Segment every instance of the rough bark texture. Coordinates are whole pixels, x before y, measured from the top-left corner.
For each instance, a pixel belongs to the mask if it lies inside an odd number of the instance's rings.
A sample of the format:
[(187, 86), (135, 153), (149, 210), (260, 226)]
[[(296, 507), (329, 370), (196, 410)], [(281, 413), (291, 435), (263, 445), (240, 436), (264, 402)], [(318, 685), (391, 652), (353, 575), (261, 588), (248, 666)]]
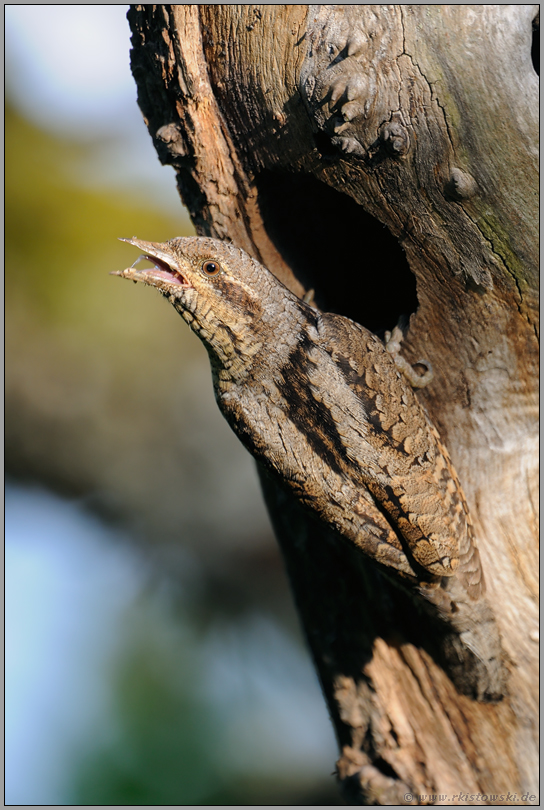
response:
[(487, 794), (487, 804), (536, 804), (537, 622), (536, 443), (537, 307), (537, 142), (538, 80), (531, 62), (532, 23), (539, 7), (527, 5), (326, 5), (217, 5), (131, 6), (132, 62), (142, 110), (161, 160), (176, 167), (180, 192), (199, 233), (230, 240), (254, 256), (299, 296), (313, 288), (318, 307), (347, 315), (375, 332), (393, 327), (401, 315), (410, 316), (402, 351), (412, 363), (424, 357), (435, 368), (434, 382), (418, 393), (440, 431), (463, 484), (476, 529), (491, 606), (500, 631), (508, 675), (507, 696), (496, 704), (483, 703), (458, 693), (436, 655), (436, 626), (396, 589), (358, 561), (269, 482), (264, 482), (265, 493), (341, 748), (338, 773), (351, 802), (377, 804), (475, 804), (474, 794)]

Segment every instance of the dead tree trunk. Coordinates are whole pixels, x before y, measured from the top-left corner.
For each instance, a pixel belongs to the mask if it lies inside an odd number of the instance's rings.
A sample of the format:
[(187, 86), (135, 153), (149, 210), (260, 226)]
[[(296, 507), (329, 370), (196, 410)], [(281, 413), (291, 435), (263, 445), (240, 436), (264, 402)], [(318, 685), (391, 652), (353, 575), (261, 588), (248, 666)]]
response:
[(227, 239), (254, 255), (299, 296), (313, 288), (317, 307), (346, 315), (379, 333), (406, 316), (404, 355), (413, 363), (424, 357), (435, 368), (434, 382), (420, 394), (454, 461), (469, 502), (483, 560), (489, 603), (499, 629), (507, 674), (506, 696), (490, 704), (458, 692), (437, 654), (436, 625), (369, 566), (361, 567), (277, 490), (264, 487), (300, 612), (342, 750), (337, 771), (353, 804), (536, 804), (537, 621), (536, 446), (537, 139), (538, 81), (531, 60), (532, 23), (539, 7), (530, 5), (132, 5), (129, 17), (133, 33), (132, 63), (142, 110), (161, 160), (176, 167), (180, 192), (199, 233)]

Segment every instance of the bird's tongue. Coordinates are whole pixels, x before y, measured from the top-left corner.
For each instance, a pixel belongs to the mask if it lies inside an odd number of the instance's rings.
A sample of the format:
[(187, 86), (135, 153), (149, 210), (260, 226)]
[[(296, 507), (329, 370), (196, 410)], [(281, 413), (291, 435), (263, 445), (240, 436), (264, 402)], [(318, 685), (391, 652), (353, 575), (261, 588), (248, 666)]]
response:
[(148, 254), (142, 254), (134, 263), (132, 266), (133, 268), (139, 261), (144, 260), (151, 262), (155, 266), (152, 272), (154, 278), (159, 277), (172, 284), (178, 284), (184, 287), (188, 287), (190, 286), (186, 279), (179, 272), (174, 270), (165, 262)]

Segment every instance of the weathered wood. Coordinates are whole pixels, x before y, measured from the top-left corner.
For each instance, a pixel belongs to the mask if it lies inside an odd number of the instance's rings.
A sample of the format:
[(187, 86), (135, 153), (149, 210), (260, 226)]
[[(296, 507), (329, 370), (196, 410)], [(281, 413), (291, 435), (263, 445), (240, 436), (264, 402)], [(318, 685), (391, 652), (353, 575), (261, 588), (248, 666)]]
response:
[(499, 626), (509, 672), (508, 697), (491, 706), (457, 693), (436, 655), (435, 626), (371, 569), (361, 565), (267, 483), (265, 490), (300, 611), (342, 749), (338, 772), (354, 802), (385, 804), (423, 803), (417, 795), (441, 794), (450, 797), (441, 804), (472, 804), (456, 794), (517, 794), (517, 800), (488, 800), (488, 804), (533, 803), (522, 794), (536, 794), (537, 602), (536, 470), (537, 466), (537, 165), (538, 81), (531, 62), (531, 28), (537, 5), (418, 5), (207, 5), (131, 6), (132, 62), (142, 110), (162, 161), (175, 166), (181, 193), (199, 233), (231, 240), (261, 261), (299, 296), (314, 288), (317, 305), (348, 315), (373, 330), (392, 329), (401, 313), (410, 317), (403, 349), (411, 363), (425, 357), (434, 366), (435, 381), (419, 393), (451, 454), (464, 487), (475, 524), (492, 608)]

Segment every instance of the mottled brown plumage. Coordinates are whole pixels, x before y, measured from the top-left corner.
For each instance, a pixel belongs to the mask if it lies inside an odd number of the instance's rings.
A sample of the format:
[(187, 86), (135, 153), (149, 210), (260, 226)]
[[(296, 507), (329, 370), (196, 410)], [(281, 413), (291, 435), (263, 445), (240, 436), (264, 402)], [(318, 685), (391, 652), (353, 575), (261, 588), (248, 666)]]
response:
[(212, 238), (176, 238), (160, 245), (131, 239), (156, 266), (152, 269), (129, 268), (117, 274), (159, 288), (206, 345), (211, 361), (216, 399), (224, 416), (252, 455), (287, 486), (308, 509), (375, 560), (426, 587), (436, 587), (443, 577), (456, 576), (472, 600), (483, 594), (483, 576), (464, 494), (447, 452), (419, 400), (381, 341), (366, 329), (342, 316), (320, 313), (290, 293), (272, 274), (241, 250)]

